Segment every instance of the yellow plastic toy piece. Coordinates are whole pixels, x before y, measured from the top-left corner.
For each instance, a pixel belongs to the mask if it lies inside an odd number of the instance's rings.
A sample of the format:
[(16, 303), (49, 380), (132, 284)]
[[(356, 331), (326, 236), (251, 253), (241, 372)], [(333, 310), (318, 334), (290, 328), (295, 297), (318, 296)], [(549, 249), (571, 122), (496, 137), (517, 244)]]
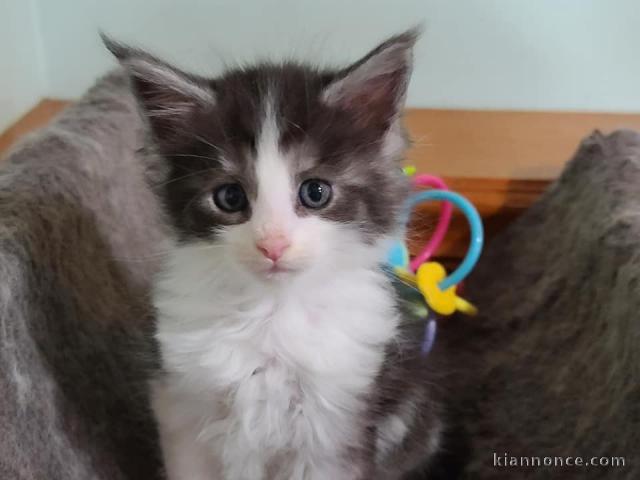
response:
[(435, 262), (428, 262), (421, 265), (416, 273), (416, 277), (418, 288), (422, 293), (429, 307), (437, 313), (443, 315), (452, 315), (456, 310), (456, 301), (455, 286), (443, 291), (439, 288), (438, 283), (442, 281), (446, 276), (446, 272), (443, 266)]
[(460, 297), (456, 296), (456, 310), (464, 314), (471, 316), (477, 315), (478, 311), (477, 307), (472, 304), (466, 300)]
[(403, 169), (402, 169), (405, 175), (410, 176), (411, 176), (415, 175), (417, 171), (416, 167), (412, 165), (410, 165), (403, 167)]
[(474, 316), (478, 310), (471, 304), (457, 295), (454, 286), (444, 290), (440, 289), (439, 284), (446, 276), (446, 272), (443, 266), (436, 262), (428, 262), (421, 265), (416, 274), (416, 280), (417, 286), (423, 295), (427, 304), (432, 310), (441, 315), (450, 315), (457, 311)]
[(400, 267), (396, 267), (394, 271), (397, 277), (402, 281), (409, 285), (416, 287), (422, 294), (426, 303), (434, 312), (445, 316), (450, 315), (457, 311), (470, 316), (475, 316), (478, 312), (477, 308), (469, 302), (456, 294), (456, 287), (454, 286), (444, 291), (440, 289), (439, 284), (446, 276), (446, 272), (443, 266), (436, 262), (428, 262), (421, 265), (415, 275), (405, 268)]

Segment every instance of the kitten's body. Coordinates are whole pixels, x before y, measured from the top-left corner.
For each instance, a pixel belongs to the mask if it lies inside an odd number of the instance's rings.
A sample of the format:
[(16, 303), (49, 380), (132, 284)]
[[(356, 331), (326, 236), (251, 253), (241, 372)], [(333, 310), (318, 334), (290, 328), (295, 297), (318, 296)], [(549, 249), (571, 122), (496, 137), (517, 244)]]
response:
[[(155, 299), (160, 311), (159, 334), (165, 367), (170, 373), (156, 388), (156, 410), (163, 424), (164, 450), (179, 467), (170, 473), (177, 478), (186, 478), (184, 452), (199, 448), (198, 458), (188, 458), (189, 479), (211, 478), (211, 465), (220, 464), (228, 478), (325, 479), (362, 478), (366, 452), (361, 451), (368, 439), (365, 420), (374, 380), (383, 362), (384, 346), (396, 333), (397, 315), (382, 272), (371, 270), (367, 264), (342, 269), (333, 265), (307, 279), (278, 288), (253, 283), (251, 278), (225, 274), (225, 259), (213, 254), (208, 261), (193, 262), (194, 254), (189, 246), (175, 253)], [(220, 272), (216, 277), (206, 281), (211, 272)]]
[(420, 334), (403, 335), (395, 293), (382, 267), (391, 238), (402, 234), (401, 211), (409, 186), (399, 167), (406, 144), (399, 121), (410, 70), (414, 31), (388, 40), (348, 69), (323, 71), (297, 64), (267, 65), (231, 71), (213, 81), (188, 75), (144, 53), (110, 45), (130, 72), (136, 92), (149, 121), (155, 149), (167, 159), (171, 170), (162, 195), (176, 231), (176, 241), (154, 290), (163, 373), (154, 385), (154, 406), (160, 427), (167, 470), (171, 480), (347, 479), (396, 478), (427, 464), (439, 445), (442, 420), (418, 347)]

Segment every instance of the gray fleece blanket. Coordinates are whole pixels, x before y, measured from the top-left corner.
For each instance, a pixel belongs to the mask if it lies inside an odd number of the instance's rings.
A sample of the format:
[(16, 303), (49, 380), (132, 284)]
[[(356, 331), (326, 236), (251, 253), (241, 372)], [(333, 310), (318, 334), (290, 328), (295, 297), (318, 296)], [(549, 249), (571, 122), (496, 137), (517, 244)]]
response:
[[(118, 71), (101, 80), (86, 96), (45, 129), (25, 140), (9, 155), (0, 173), (0, 462), (0, 479), (153, 479), (161, 476), (155, 431), (142, 381), (153, 366), (153, 345), (148, 341), (152, 318), (148, 295), (150, 279), (162, 251), (164, 237), (159, 209), (148, 180), (154, 176), (154, 167), (140, 151), (143, 143), (143, 127), (123, 76)], [(607, 136), (596, 133), (585, 140), (562, 176), (529, 212), (489, 245), (468, 285), (468, 292), (481, 309), (481, 318), (448, 320), (441, 328), (439, 348), (448, 348), (460, 360), (451, 404), (465, 428), (463, 438), (467, 478), (640, 478), (637, 450), (640, 445), (640, 355), (637, 348), (640, 338), (640, 218), (638, 204), (640, 177), (640, 134), (624, 131)], [(503, 467), (512, 457), (625, 457), (625, 467)]]

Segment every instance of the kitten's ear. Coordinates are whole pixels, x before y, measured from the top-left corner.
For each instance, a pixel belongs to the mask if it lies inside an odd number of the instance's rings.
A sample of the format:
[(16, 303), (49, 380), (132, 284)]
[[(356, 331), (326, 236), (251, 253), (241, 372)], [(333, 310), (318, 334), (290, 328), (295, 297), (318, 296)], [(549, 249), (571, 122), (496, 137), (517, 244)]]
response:
[(387, 128), (401, 114), (411, 73), (413, 57), (413, 47), (420, 34), (420, 28), (415, 28), (388, 39), (351, 66), (341, 72), (338, 76), (323, 92), (323, 100), (330, 105), (351, 112), (360, 126), (364, 128)]
[(102, 33), (102, 39), (105, 45), (124, 67), (131, 79), (134, 91), (160, 145), (168, 145), (183, 133), (191, 118), (197, 110), (211, 108), (215, 103), (215, 95), (212, 82), (196, 75), (189, 74), (158, 59), (152, 55), (141, 50), (129, 47), (113, 40)]

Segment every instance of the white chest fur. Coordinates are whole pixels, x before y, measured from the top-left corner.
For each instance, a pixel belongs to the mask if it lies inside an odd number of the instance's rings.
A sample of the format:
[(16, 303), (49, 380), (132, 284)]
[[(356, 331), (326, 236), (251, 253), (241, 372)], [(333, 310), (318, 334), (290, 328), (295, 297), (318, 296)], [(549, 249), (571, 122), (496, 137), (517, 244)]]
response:
[(347, 446), (359, 444), (361, 432), (358, 422), (365, 407), (363, 396), (368, 392), (383, 360), (384, 346), (396, 333), (397, 319), (384, 275), (374, 269), (356, 269), (328, 278), (298, 279), (285, 285), (269, 286), (254, 283), (239, 275), (213, 275), (206, 265), (184, 258), (170, 262), (165, 280), (160, 281), (155, 298), (159, 316), (158, 337), (166, 374), (156, 387), (154, 403), (161, 429), (167, 467), (172, 480), (222, 478), (226, 480), (272, 478), (303, 479), (352, 478), (340, 462)]

